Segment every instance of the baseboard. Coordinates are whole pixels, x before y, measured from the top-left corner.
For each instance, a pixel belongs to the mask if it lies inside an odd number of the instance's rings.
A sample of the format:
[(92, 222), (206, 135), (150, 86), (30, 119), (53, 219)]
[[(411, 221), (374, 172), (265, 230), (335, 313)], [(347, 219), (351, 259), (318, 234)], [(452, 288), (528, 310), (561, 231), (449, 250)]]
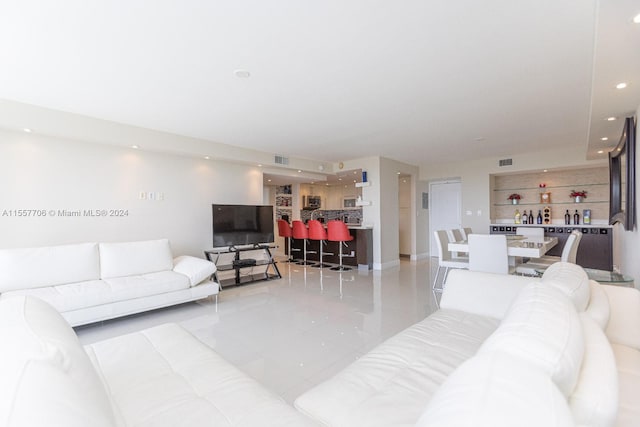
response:
[(400, 266), (400, 261), (401, 260), (398, 259), (390, 261), (383, 263), (373, 263), (373, 269), (376, 270), (381, 270), (394, 267)]
[(413, 255), (413, 253), (410, 257), (410, 260), (413, 261), (421, 260), (422, 259), (426, 259), (430, 257), (430, 255), (427, 251), (426, 253), (417, 254)]

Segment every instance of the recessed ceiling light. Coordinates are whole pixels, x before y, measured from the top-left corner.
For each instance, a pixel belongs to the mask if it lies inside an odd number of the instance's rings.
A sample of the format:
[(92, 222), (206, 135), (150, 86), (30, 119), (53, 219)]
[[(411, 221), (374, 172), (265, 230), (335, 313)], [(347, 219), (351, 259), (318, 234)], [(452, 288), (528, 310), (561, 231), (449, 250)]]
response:
[(311, 184), (315, 184), (316, 183), (312, 181)]
[(627, 83), (623, 82), (622, 82), (616, 85), (617, 90), (618, 89), (623, 89), (627, 87)]
[(596, 153), (601, 154), (605, 153), (604, 152), (603, 150), (600, 150)]
[(329, 183), (324, 184), (327, 186), (329, 186)]
[(303, 171), (299, 170), (296, 172), (300, 173)]
[(342, 178), (338, 178), (338, 181), (342, 181)]
[(400, 175), (401, 173), (402, 172), (397, 172), (397, 175)]
[(607, 121), (615, 121), (617, 118), (613, 116), (609, 117), (608, 116)]
[(262, 164), (258, 164), (258, 167), (263, 167), (263, 165)]
[(268, 178), (268, 182), (271, 182), (273, 180), (269, 179)]
[(132, 145), (131, 148), (136, 149), (140, 148), (139, 147), (138, 145)]
[(33, 131), (29, 128), (23, 128), (23, 131), (27, 133), (31, 133)]
[(608, 137), (602, 137), (601, 140), (603, 141), (607, 141), (608, 139)]
[(205, 161), (206, 160), (209, 160), (210, 158), (210, 156), (204, 156)]
[(242, 69), (238, 69), (234, 71), (234, 75), (239, 78), (249, 78), (251, 74), (250, 73), (248, 70)]
[(545, 173), (549, 171), (546, 169), (544, 169), (543, 172), (545, 172)]
[(354, 180), (352, 181), (355, 183), (358, 181)]
[(640, 23), (640, 14), (636, 15), (633, 19), (633, 22), (636, 23)]

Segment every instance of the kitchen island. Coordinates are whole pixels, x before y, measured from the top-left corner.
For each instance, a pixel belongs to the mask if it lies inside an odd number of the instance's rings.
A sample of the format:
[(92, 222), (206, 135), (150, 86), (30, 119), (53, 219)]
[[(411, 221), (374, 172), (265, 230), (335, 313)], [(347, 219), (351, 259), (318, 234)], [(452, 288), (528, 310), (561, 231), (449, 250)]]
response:
[[(355, 239), (344, 244), (343, 249), (343, 264), (348, 266), (357, 267), (358, 269), (371, 270), (373, 267), (373, 246), (372, 241), (373, 235), (371, 227), (354, 224), (347, 224), (350, 233)], [(323, 247), (323, 263), (339, 264), (339, 242), (328, 242)], [(307, 244), (307, 260), (319, 262), (319, 241), (309, 240)], [(292, 239), (291, 245), (293, 258), (296, 260), (302, 260), (303, 256), (303, 240), (297, 239)]]

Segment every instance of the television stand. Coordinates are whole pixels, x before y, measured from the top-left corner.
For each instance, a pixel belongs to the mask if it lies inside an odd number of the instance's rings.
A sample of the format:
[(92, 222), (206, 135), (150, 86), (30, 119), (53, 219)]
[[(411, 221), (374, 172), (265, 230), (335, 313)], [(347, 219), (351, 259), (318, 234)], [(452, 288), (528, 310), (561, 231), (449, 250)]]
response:
[[(216, 265), (217, 270), (214, 274), (214, 280), (221, 284), (221, 288), (225, 284), (231, 284), (238, 285), (282, 277), (275, 260), (269, 250), (275, 246), (263, 245), (256, 245), (245, 247), (232, 247), (204, 251), (205, 257)], [(266, 255), (266, 259), (241, 258), (241, 254), (250, 251), (256, 251), (261, 249)], [(235, 269), (235, 274), (234, 279), (219, 280), (217, 273), (223, 271), (230, 271)], [(254, 274), (252, 269), (246, 274), (242, 274), (240, 270), (264, 266), (264, 271)], [(235, 253), (232, 261), (222, 255)]]

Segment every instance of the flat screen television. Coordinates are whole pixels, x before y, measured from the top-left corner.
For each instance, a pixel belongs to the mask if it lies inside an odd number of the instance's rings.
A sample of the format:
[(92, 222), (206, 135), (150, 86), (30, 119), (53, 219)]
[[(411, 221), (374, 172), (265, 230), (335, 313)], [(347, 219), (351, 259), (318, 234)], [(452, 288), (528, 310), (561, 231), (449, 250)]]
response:
[(273, 206), (242, 205), (212, 204), (212, 211), (213, 247), (217, 247), (251, 245), (266, 244), (274, 242), (274, 227)]

